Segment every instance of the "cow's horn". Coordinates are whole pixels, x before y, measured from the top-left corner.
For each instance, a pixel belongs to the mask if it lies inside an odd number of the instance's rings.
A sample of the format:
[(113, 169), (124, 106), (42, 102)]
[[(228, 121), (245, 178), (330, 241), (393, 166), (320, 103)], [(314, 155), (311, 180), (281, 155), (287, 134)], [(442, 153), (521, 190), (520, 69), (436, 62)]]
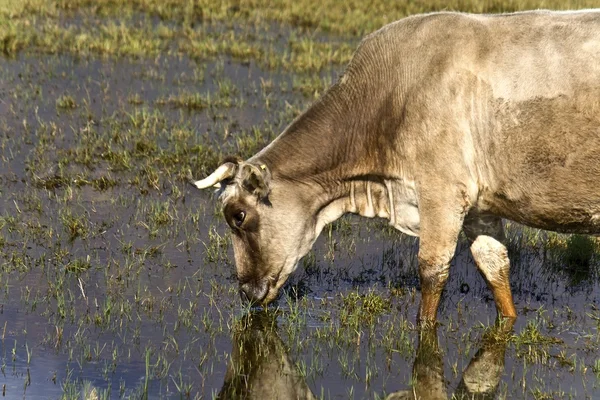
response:
[(191, 183), (199, 189), (204, 189), (213, 186), (220, 187), (220, 182), (224, 180), (228, 179), (234, 176), (237, 168), (237, 164), (230, 162), (226, 162), (220, 166), (210, 175), (202, 180), (194, 181)]

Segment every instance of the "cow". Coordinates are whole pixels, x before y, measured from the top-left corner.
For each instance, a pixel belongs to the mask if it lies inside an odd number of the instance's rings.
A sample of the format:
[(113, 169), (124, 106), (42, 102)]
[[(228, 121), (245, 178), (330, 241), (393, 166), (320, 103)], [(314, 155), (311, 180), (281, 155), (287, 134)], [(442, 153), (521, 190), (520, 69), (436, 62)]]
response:
[(421, 296), (417, 320), (420, 324), (436, 322), (438, 306), (461, 230), (467, 235), (475, 264), (492, 291), (499, 317), (507, 319), (517, 318), (509, 281), (509, 260), (504, 241), (502, 218), (532, 227), (567, 233), (600, 234), (600, 11), (586, 10), (574, 12), (533, 11), (495, 15), (476, 15), (448, 12), (411, 16), (387, 25), (363, 39), (340, 79), (266, 147), (246, 161), (227, 160), (205, 179), (193, 182), (197, 188), (220, 187), (225, 219), (231, 228), (236, 268), (242, 297), (259, 305), (271, 302), (303, 256), (307, 254), (323, 227), (347, 213), (387, 219), (395, 229), (420, 238), (418, 255)]

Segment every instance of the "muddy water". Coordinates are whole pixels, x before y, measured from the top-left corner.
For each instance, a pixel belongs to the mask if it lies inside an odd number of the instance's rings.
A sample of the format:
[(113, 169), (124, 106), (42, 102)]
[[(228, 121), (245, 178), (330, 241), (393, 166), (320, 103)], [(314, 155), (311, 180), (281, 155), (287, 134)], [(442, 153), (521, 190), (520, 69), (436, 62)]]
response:
[[(249, 392), (268, 397), (270, 388), (324, 398), (366, 398), (426, 390), (429, 397), (472, 396), (485, 390), (491, 398), (597, 398), (600, 394), (597, 377), (599, 301), (598, 257), (565, 256), (565, 252), (511, 226), (512, 283), (519, 316), (512, 341), (502, 345), (482, 339), (496, 317), (492, 297), (472, 263), (466, 243), (460, 242), (440, 310), (441, 321), (436, 333), (420, 341), (414, 323), (420, 295), (416, 259), (418, 241), (390, 231), (383, 222), (350, 217), (326, 230), (268, 315), (252, 314), (239, 302), (227, 232), (212, 194), (197, 192), (186, 184), (183, 171), (190, 169), (199, 176), (211, 164), (197, 158), (220, 152), (248, 151), (281, 130), (310, 100), (291, 90), (292, 78), (283, 73), (267, 73), (253, 64), (239, 64), (228, 59), (199, 63), (183, 58), (159, 58), (155, 60), (115, 60), (25, 56), (0, 62), (0, 335), (1, 385), (6, 398), (80, 398), (82, 392), (94, 390), (111, 398), (213, 398), (218, 394), (238, 398)], [(225, 101), (201, 107), (182, 106), (168, 100), (194, 92)], [(382, 310), (361, 309), (366, 295), (384, 302)], [(58, 100), (69, 95), (77, 106), (71, 110)], [(93, 184), (100, 178), (110, 179), (111, 185)], [(574, 246), (572, 252), (583, 255), (585, 249)], [(254, 145), (239, 141), (254, 137)]]

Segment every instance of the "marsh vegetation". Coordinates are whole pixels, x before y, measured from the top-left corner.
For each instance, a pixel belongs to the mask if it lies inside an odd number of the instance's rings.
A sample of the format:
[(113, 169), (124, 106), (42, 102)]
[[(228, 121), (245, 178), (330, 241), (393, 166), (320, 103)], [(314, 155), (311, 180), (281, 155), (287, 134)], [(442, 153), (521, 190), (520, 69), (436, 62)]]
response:
[(512, 270), (511, 281), (520, 318), (511, 332), (500, 337), (492, 330), (496, 307), (483, 279), (476, 272), (465, 239), (460, 242), (440, 311), (441, 320), (434, 339), (421, 339), (414, 324), (420, 292), (416, 262), (417, 241), (390, 229), (381, 221), (346, 217), (327, 227), (268, 315), (256, 317), (240, 302), (226, 225), (210, 193), (201, 193), (186, 184), (190, 172), (199, 177), (211, 171), (226, 154), (248, 157), (270, 141), (338, 77), (362, 36), (386, 23), (413, 13), (445, 9), (479, 12), (496, 12), (540, 8), (582, 8), (596, 5), (590, 1), (418, 1), (414, 2), (296, 1), (58, 0), (0, 0), (0, 343), (1, 391), (8, 398), (215, 398), (220, 393), (244, 393), (240, 378), (248, 364), (238, 364), (239, 355), (262, 344), (266, 360), (274, 354), (285, 359), (296, 383), (318, 398), (383, 398), (418, 388), (423, 360), (432, 360), (448, 396), (465, 393), (465, 373), (480, 354), (491, 354), (499, 376), (492, 395), (503, 399), (597, 398), (600, 394), (600, 266), (597, 239), (542, 232), (507, 223)]

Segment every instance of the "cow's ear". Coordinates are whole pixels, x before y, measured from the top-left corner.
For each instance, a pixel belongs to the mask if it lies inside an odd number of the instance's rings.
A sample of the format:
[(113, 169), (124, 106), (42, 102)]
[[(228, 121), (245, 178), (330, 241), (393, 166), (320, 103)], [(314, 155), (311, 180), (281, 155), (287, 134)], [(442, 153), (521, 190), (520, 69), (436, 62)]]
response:
[(270, 191), (270, 187), (269, 187), (271, 175), (269, 170), (266, 165), (262, 164), (258, 165), (252, 164), (243, 164), (241, 170), (240, 176), (242, 185), (243, 188), (252, 194), (256, 195), (261, 200), (265, 199), (268, 195)]

